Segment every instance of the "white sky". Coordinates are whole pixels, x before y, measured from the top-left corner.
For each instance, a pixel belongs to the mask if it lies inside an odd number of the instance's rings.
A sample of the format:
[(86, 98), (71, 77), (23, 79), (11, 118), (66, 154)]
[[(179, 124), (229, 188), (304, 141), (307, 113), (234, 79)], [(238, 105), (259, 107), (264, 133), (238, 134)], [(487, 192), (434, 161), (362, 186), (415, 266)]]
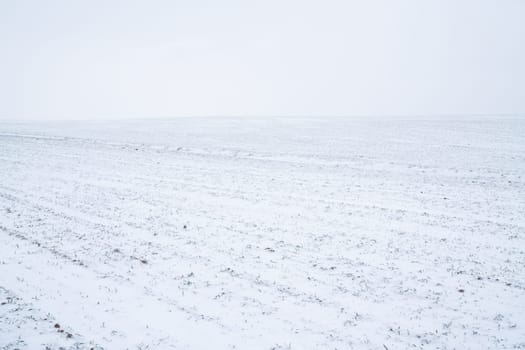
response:
[(145, 1), (46, 1), (2, 0), (0, 7), (0, 119), (66, 119), (160, 117), (188, 115), (382, 115), (447, 114), (519, 114), (525, 112), (525, 0), (450, 0), (272, 1)]

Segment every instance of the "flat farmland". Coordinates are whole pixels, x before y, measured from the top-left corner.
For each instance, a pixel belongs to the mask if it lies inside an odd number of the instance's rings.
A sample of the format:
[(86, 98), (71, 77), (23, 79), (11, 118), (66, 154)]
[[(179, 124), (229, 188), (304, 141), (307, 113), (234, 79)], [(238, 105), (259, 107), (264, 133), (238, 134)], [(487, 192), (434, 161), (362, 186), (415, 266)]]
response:
[(0, 123), (0, 349), (192, 349), (525, 349), (525, 120), (506, 118), (407, 119), (275, 118), (181, 118), (153, 121)]

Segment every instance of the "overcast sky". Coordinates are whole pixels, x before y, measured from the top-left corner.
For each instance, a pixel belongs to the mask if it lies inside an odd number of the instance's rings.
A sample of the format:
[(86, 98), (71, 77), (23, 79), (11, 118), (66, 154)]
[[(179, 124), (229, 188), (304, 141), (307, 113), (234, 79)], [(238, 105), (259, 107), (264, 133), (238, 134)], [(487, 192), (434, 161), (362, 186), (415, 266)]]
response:
[(525, 113), (525, 0), (451, 0), (271, 1), (150, 1), (44, 1), (0, 0), (0, 119), (67, 119), (161, 117), (197, 115), (340, 115), (513, 114)]

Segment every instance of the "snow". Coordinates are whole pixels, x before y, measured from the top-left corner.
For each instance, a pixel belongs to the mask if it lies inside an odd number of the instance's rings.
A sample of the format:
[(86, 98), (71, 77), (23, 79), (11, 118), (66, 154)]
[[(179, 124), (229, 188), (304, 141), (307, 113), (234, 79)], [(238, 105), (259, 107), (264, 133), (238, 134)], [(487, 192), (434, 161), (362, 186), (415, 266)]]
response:
[(505, 349), (525, 347), (525, 120), (513, 118), (402, 119), (272, 118), (178, 118), (170, 120), (82, 122), (0, 123), (0, 349), (192, 349)]

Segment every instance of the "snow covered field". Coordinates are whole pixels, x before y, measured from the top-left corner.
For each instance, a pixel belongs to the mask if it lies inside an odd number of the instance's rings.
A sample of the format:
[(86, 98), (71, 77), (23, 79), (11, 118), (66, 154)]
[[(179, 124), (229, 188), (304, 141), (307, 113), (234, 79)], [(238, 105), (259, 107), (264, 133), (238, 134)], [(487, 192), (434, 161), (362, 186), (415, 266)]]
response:
[(332, 118), (276, 118), (254, 119), (218, 118), (180, 118), (167, 121), (36, 123), (0, 123), (0, 349), (188, 349), (498, 349), (525, 348), (525, 120), (489, 118), (434, 120), (367, 120)]

